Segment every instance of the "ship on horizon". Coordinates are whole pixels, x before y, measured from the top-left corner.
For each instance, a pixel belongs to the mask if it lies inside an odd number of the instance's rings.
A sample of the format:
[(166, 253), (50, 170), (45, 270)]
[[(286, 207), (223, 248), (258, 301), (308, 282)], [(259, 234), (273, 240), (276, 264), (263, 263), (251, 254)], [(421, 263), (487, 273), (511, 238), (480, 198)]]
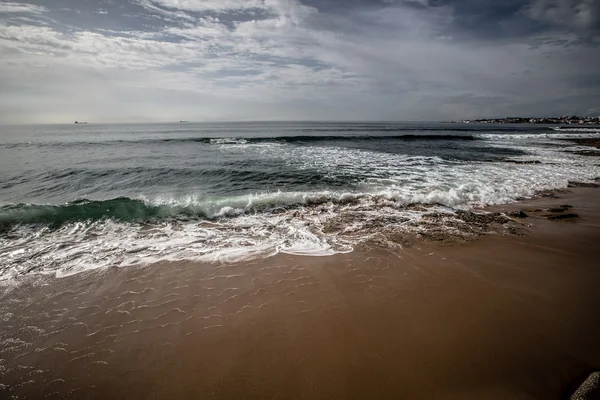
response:
[(88, 122), (82, 121), (76, 121), (73, 123), (78, 124), (88, 124)]

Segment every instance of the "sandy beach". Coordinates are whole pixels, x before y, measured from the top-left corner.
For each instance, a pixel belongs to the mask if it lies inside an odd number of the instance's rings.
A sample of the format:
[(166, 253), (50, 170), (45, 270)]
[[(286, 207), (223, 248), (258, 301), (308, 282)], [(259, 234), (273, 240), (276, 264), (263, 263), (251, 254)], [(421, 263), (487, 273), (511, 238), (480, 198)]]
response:
[(600, 0), (0, 0), (0, 400), (570, 400), (600, 400)]
[(600, 0), (0, 0), (0, 400), (600, 400)]
[[(33, 280), (16, 289), (5, 289), (0, 301), (3, 321), (0, 354), (0, 393), (3, 398), (172, 399), (358, 398), (454, 399), (559, 399), (573, 380), (600, 365), (600, 320), (598, 244), (600, 237), (600, 189), (579, 187), (553, 195), (493, 209), (530, 217), (514, 219), (524, 228), (519, 235), (496, 234), (463, 243), (420, 241), (394, 249), (372, 249), (328, 257), (304, 257), (280, 255), (265, 260), (219, 265), (176, 263), (98, 271), (57, 279)], [(553, 213), (577, 214), (578, 218), (547, 219)], [(556, 209), (569, 204), (568, 211)]]

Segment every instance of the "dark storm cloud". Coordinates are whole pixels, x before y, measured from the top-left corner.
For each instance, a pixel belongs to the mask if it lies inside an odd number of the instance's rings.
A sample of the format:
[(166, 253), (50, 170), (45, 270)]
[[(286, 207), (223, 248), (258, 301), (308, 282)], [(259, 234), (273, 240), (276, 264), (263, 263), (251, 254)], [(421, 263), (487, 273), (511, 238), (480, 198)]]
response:
[(31, 121), (85, 119), (126, 120), (143, 116), (147, 119), (442, 119), (513, 114), (600, 113), (600, 74), (596, 67), (600, 62), (600, 8), (597, 0), (182, 0), (17, 0), (0, 3), (0, 83), (0, 119), (8, 122), (26, 119)]

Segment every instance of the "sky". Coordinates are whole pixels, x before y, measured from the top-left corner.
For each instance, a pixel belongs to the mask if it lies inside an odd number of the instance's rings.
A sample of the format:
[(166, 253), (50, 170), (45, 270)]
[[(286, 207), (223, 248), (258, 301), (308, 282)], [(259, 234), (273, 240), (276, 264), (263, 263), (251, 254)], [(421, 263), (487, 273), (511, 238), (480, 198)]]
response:
[(292, 120), (387, 121), (450, 120), (509, 116), (600, 115), (600, 0), (25, 0), (0, 1), (0, 123), (57, 123), (74, 121), (113, 122)]

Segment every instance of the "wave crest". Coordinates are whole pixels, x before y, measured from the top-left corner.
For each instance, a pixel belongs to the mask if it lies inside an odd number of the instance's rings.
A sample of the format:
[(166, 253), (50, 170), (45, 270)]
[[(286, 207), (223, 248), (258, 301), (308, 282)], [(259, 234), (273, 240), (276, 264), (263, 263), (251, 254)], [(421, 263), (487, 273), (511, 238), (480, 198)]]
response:
[(41, 205), (21, 204), (4, 206), (0, 208), (0, 231), (5, 231), (16, 225), (25, 224), (45, 224), (52, 228), (56, 228), (68, 223), (87, 221), (96, 221), (104, 219), (112, 219), (124, 222), (135, 221), (144, 221), (159, 218), (172, 217), (177, 215), (188, 216), (203, 216), (197, 212), (186, 207), (179, 207), (152, 205), (140, 200), (123, 197), (108, 200), (98, 201), (83, 199), (67, 203), (63, 205)]
[[(360, 131), (355, 135), (344, 134), (334, 135), (298, 135), (282, 136), (240, 137), (201, 137), (153, 138), (137, 140), (128, 140), (124, 139), (97, 141), (42, 142), (30, 143), (21, 142), (0, 144), (3, 148), (17, 148), (27, 146), (65, 147), (84, 146), (109, 146), (131, 144), (166, 144), (171, 143), (176, 144), (195, 143), (211, 145), (234, 145), (257, 144), (292, 144), (351, 141), (356, 142), (381, 141), (387, 140), (392, 141), (473, 141), (479, 139), (472, 130), (455, 130), (458, 132), (471, 133), (473, 134), (408, 134), (392, 135), (384, 133), (380, 135), (359, 135)], [(332, 131), (336, 132), (348, 132), (346, 131)], [(328, 130), (322, 132), (333, 132)]]

